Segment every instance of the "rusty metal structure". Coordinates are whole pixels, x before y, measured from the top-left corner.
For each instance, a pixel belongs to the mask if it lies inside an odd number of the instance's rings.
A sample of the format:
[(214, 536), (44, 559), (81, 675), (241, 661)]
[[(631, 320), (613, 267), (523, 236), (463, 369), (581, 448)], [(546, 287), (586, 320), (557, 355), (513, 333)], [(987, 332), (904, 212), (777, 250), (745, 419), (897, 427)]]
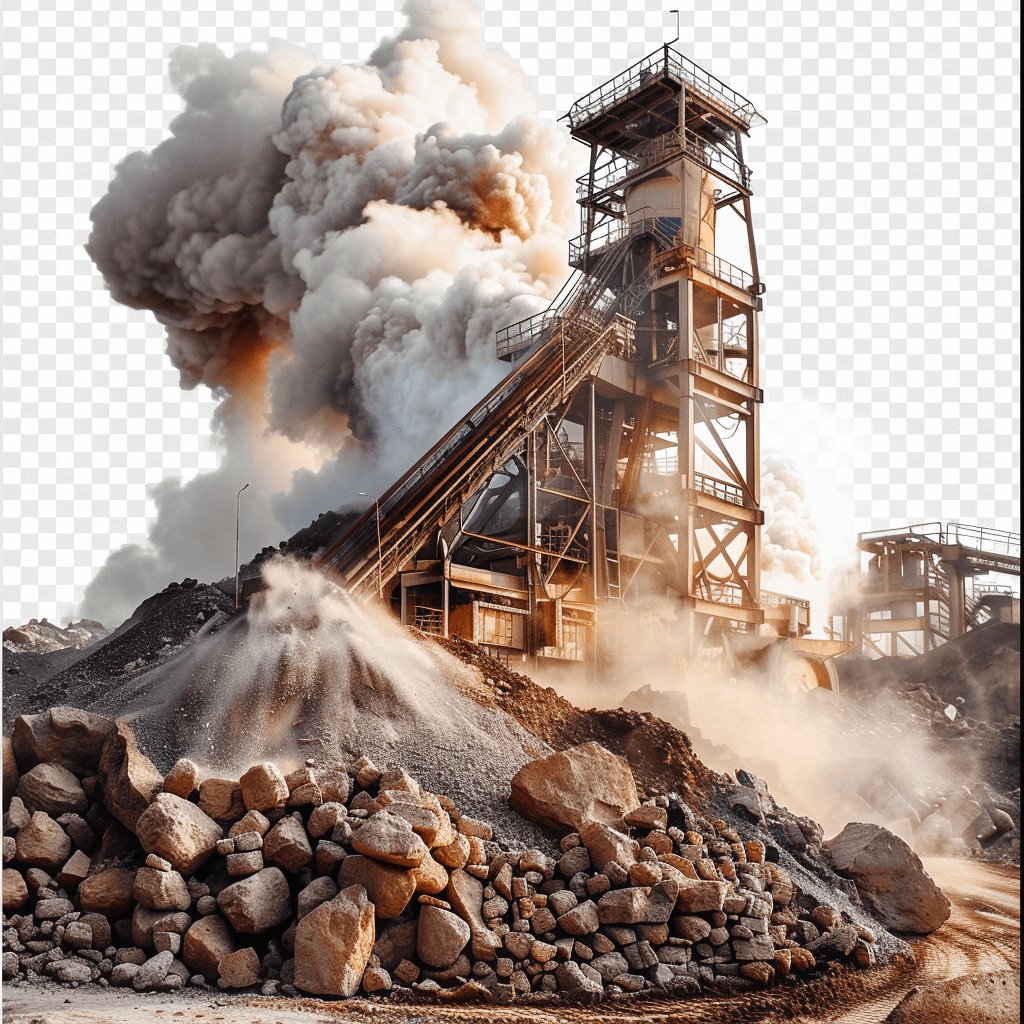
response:
[(840, 635), (863, 653), (873, 657), (910, 657), (925, 653), (939, 645), (989, 621), (1019, 622), (1019, 595), (1011, 587), (974, 581), (981, 577), (999, 576), (1020, 577), (1020, 535), (970, 524), (933, 522), (859, 534), (858, 544), (866, 564), (849, 589), (857, 593), (856, 601), (833, 617), (833, 636)]
[[(756, 636), (768, 618), (783, 636), (807, 632), (807, 603), (760, 592), (760, 498), (758, 313), (763, 303), (751, 211), (751, 172), (744, 162), (743, 138), (764, 121), (749, 101), (667, 44), (576, 102), (566, 116), (572, 136), (590, 149), (589, 171), (577, 181), (582, 230), (569, 246), (574, 275), (549, 309), (498, 333), (497, 355), (511, 364), (510, 375), (322, 555), (318, 563), (350, 590), (378, 593), (409, 626), (472, 640), (508, 662), (602, 665), (631, 640), (619, 626), (627, 610), (668, 602), (672, 646), (690, 663), (706, 648), (728, 649), (727, 636)], [(721, 217), (737, 218), (733, 252), (728, 262), (716, 249)]]

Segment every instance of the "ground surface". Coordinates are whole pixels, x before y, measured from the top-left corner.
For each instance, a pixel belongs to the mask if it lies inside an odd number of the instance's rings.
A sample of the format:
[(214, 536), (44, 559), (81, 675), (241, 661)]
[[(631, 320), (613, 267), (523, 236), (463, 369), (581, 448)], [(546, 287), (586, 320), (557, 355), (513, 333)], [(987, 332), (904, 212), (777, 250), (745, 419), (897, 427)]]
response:
[(952, 902), (953, 916), (935, 935), (913, 941), (917, 962), (864, 972), (846, 968), (827, 972), (808, 982), (783, 985), (762, 993), (685, 1000), (637, 1000), (584, 1007), (517, 1004), (508, 1007), (472, 1006), (397, 1005), (379, 1001), (274, 1000), (195, 992), (169, 997), (95, 988), (72, 990), (53, 984), (4, 988), (3, 1017), (6, 1024), (152, 1024), (155, 1020), (188, 1024), (415, 1024), (513, 1024), (518, 1021), (557, 1024), (591, 1021), (603, 1024), (718, 1022), (725, 1024), (794, 1021), (798, 1024), (880, 1024), (910, 988), (941, 980), (1004, 970), (1020, 971), (1020, 881), (1017, 869), (966, 861), (929, 860), (925, 865)]

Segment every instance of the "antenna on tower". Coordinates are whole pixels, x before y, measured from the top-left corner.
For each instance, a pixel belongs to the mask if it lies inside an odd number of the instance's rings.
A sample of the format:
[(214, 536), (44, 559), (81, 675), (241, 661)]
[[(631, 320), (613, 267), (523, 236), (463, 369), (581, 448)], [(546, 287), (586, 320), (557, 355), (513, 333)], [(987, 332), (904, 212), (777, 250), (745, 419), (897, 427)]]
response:
[(680, 38), (680, 13), (678, 9), (673, 9), (668, 13), (674, 13), (676, 16), (676, 29), (677, 27), (676, 36), (671, 40), (664, 45), (670, 45), (675, 42)]

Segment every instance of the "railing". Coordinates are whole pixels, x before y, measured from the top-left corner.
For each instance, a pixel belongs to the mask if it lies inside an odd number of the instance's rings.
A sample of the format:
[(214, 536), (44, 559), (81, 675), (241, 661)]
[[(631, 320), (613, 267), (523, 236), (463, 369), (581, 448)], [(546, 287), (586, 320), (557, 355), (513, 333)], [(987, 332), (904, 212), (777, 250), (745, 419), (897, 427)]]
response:
[(766, 607), (778, 607), (791, 605), (806, 609), (810, 609), (810, 602), (805, 599), (762, 590), (760, 593), (760, 603)]
[(696, 472), (692, 475), (694, 479), (694, 489), (702, 493), (737, 506), (745, 506), (744, 493), (743, 489), (736, 484)]
[[(627, 222), (612, 220), (605, 222), (589, 235), (581, 234), (570, 241), (570, 265), (580, 266), (588, 254), (592, 258), (602, 254), (611, 246), (628, 237), (635, 237), (645, 234), (651, 235), (667, 249), (676, 248), (679, 243), (681, 219), (661, 216), (634, 216)], [(754, 280), (751, 275), (704, 249), (698, 248), (692, 250), (697, 267), (714, 277), (744, 291), (753, 294)], [(657, 277), (656, 271), (652, 271), (653, 277)]]
[(555, 309), (547, 309), (498, 331), (496, 335), (496, 351), (499, 359), (519, 351), (531, 345), (543, 335), (553, 336), (561, 327), (562, 317)]
[(1020, 535), (1006, 531), (985, 527), (954, 522), (947, 524), (945, 532), (945, 543), (958, 543), (965, 547), (987, 552), (1019, 558), (1020, 554)]
[(567, 114), (570, 130), (574, 130), (609, 106), (644, 88), (657, 76), (674, 77), (723, 106), (746, 128), (766, 123), (749, 100), (727, 85), (666, 44), (662, 49), (653, 53), (575, 102)]
[(663, 135), (657, 137), (629, 154), (613, 153), (607, 161), (595, 169), (593, 182), (588, 173), (577, 178), (579, 200), (583, 201), (616, 188), (632, 176), (682, 155), (686, 155), (721, 178), (749, 192), (751, 173), (749, 168), (731, 153), (718, 147), (690, 130), (677, 127)]
[(745, 606), (745, 591), (740, 585), (732, 583), (721, 583), (702, 578), (698, 582), (698, 592), (700, 597), (711, 602), (736, 606)]

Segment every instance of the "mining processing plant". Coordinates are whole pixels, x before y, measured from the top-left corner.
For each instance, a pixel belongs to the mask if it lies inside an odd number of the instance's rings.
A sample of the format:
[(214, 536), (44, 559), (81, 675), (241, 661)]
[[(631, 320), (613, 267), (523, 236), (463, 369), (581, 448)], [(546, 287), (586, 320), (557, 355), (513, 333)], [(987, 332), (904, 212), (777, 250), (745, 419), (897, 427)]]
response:
[(851, 642), (855, 648), (872, 657), (914, 657), (970, 630), (993, 622), (1020, 623), (1019, 590), (991, 581), (991, 576), (1020, 578), (1020, 536), (1012, 533), (966, 524), (932, 522), (859, 534), (858, 545), (866, 564), (848, 589), (855, 597), (850, 607), (832, 618), (831, 634)]
[(352, 592), (376, 594), (411, 628), (470, 640), (506, 662), (532, 667), (575, 666), (598, 674), (637, 642), (637, 621), (662, 624), (645, 638), (685, 667), (713, 657), (726, 666), (781, 664), (790, 688), (837, 687), (831, 659), (856, 644), (848, 629), (829, 639), (810, 639), (808, 601), (760, 590), (760, 409), (758, 316), (765, 288), (759, 274), (751, 207), (751, 173), (744, 161), (743, 138), (765, 121), (749, 101), (667, 44), (575, 102), (566, 117), (572, 137), (589, 148), (589, 170), (577, 180), (581, 232), (570, 244), (569, 261), (576, 271), (549, 309), (499, 332), (496, 355), (512, 364), (510, 374), (319, 558), (319, 564)]

